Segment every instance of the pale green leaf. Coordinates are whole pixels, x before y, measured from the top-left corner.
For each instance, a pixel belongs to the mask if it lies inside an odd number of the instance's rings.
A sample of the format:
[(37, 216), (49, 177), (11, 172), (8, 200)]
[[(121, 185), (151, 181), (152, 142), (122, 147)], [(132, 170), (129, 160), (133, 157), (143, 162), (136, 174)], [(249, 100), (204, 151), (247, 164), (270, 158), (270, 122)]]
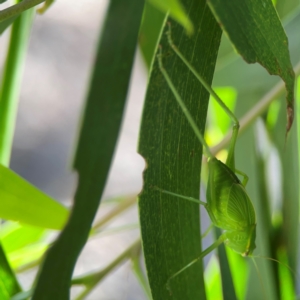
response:
[(48, 249), (49, 245), (48, 244), (44, 242), (45, 243), (37, 243), (23, 248), (13, 252), (8, 255), (11, 266), (15, 269), (19, 269), (17, 268), (23, 267), (30, 264), (35, 261), (39, 260), (46, 251)]
[(1, 242), (4, 249), (7, 254), (14, 251), (36, 242), (40, 240), (45, 233), (45, 229), (44, 228), (25, 225), (14, 222), (6, 222), (1, 230), (0, 235)]
[(61, 229), (67, 220), (68, 214), (68, 210), (62, 205), (35, 187), (8, 168), (7, 168), (0, 164), (0, 218), (16, 221), (35, 226), (52, 229)]

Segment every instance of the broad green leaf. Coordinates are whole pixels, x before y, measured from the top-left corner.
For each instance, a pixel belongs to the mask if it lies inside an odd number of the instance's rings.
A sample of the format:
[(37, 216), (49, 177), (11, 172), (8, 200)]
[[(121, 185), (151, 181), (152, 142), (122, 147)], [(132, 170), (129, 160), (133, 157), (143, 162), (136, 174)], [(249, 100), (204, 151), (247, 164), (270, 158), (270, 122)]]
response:
[(209, 0), (208, 3), (218, 21), (231, 40), (238, 53), (249, 63), (253, 63), (257, 62), (267, 69), (270, 74), (275, 75), (279, 75), (285, 82), (287, 93), (287, 132), (290, 129), (293, 122), (294, 108), (294, 89), (295, 75), (290, 60), (287, 38), (271, 0), (245, 0), (247, 1), (233, 0), (228, 1), (220, 0)]
[[(169, 277), (198, 256), (200, 252), (199, 211), (198, 205), (160, 193), (152, 187), (156, 186), (177, 193), (199, 198), (200, 169), (202, 158), (202, 146), (196, 137), (159, 70), (157, 60), (155, 60), (153, 66), (146, 97), (140, 134), (139, 153), (144, 157), (147, 167), (144, 173), (144, 188), (139, 200), (140, 219), (144, 253), (149, 281), (153, 299), (168, 299), (170, 295), (166, 288), (166, 283)], [(221, 33), (219, 28), (204, 1), (181, 1), (185, 6), (197, 34), (189, 38), (186, 34), (184, 29), (170, 20), (172, 24), (172, 36), (175, 44), (185, 56), (208, 82), (211, 82)], [(167, 43), (166, 31), (164, 31), (159, 42), (162, 46), (164, 66), (176, 86), (197, 123), (203, 132), (207, 109), (208, 94), (201, 85), (186, 67), (178, 58)], [(199, 262), (171, 281), (172, 299), (205, 299), (202, 264)]]
[(0, 164), (0, 218), (16, 221), (39, 227), (60, 230), (66, 222), (68, 215), (68, 210), (62, 205), (35, 187), (8, 168), (7, 168)]
[(172, 18), (184, 27), (189, 35), (190, 35), (194, 32), (193, 24), (180, 1), (181, 0), (148, 0), (151, 4), (159, 9), (163, 12), (165, 13), (169, 13), (170, 17)]
[(48, 299), (65, 300), (70, 298), (70, 283), (74, 267), (77, 259), (88, 238), (94, 217), (97, 211), (107, 178), (117, 141), (125, 106), (139, 30), (143, 11), (144, 1), (138, 0), (111, 0), (107, 13), (101, 37), (96, 54), (95, 62), (89, 91), (83, 116), (74, 166), (78, 173), (79, 180), (74, 202), (73, 210), (69, 221), (61, 234), (49, 250), (39, 274), (35, 291), (32, 300)]

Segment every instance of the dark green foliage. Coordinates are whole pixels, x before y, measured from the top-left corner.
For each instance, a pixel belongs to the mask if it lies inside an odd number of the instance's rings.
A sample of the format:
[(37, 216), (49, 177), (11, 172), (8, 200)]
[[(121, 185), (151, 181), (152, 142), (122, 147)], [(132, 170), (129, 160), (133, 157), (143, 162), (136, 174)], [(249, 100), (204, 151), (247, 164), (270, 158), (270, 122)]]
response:
[[(165, 286), (168, 278), (200, 253), (199, 210), (198, 206), (169, 196), (163, 195), (153, 189), (153, 185), (173, 192), (199, 198), (200, 171), (202, 154), (202, 147), (191, 128), (164, 79), (155, 59), (147, 92), (140, 135), (139, 151), (146, 161), (147, 167), (144, 173), (144, 188), (139, 200), (142, 236), (147, 270), (152, 293), (154, 299), (168, 299), (170, 296)], [(209, 83), (211, 80), (220, 39), (220, 30), (204, 1), (185, 1), (185, 6), (194, 25), (196, 34), (189, 38), (183, 29), (170, 20), (172, 24), (172, 37), (179, 49), (203, 76)], [(203, 132), (206, 116), (208, 94), (186, 67), (176, 56), (170, 48), (164, 31), (159, 42), (162, 46), (164, 65), (198, 125)], [(201, 262), (173, 280), (172, 285), (172, 299), (205, 299), (205, 295)]]

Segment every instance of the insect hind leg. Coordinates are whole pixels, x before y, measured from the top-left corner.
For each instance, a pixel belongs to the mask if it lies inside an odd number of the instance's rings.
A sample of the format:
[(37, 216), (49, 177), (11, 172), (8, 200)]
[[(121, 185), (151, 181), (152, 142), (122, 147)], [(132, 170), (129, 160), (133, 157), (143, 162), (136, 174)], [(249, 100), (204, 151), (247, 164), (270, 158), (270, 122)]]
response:
[(169, 28), (167, 32), (168, 41), (172, 49), (187, 67), (194, 75), (202, 85), (209, 93), (218, 103), (229, 117), (230, 117), (233, 123), (232, 135), (227, 159), (226, 164), (228, 166), (233, 170), (235, 169), (234, 158), (234, 151), (237, 138), (240, 125), (237, 118), (216, 93), (204, 79), (188, 61), (178, 49), (174, 43), (172, 39), (171, 28), (171, 24), (172, 23), (168, 22), (168, 26)]
[(243, 172), (239, 170), (235, 169), (235, 172), (240, 175), (244, 177), (243, 178), (242, 184), (245, 188), (247, 184), (249, 179), (248, 175), (247, 175)]
[(173, 279), (183, 272), (184, 271), (196, 263), (212, 251), (216, 248), (222, 243), (226, 240), (226, 234), (222, 234), (214, 243), (202, 252), (201, 252), (199, 256), (193, 260), (184, 267), (175, 273), (167, 280), (166, 287), (170, 294), (172, 293), (170, 284), (172, 279)]
[(176, 193), (170, 192), (166, 190), (161, 189), (157, 187), (155, 187), (153, 188), (165, 194), (171, 195), (179, 198), (193, 202), (204, 206), (207, 207), (207, 203), (195, 198), (187, 196), (181, 195)]

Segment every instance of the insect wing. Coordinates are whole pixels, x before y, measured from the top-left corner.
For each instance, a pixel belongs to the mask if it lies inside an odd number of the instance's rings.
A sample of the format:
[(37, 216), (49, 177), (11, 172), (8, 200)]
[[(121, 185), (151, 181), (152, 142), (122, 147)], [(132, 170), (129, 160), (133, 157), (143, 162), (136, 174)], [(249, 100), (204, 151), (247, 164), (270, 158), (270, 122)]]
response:
[(252, 225), (256, 224), (254, 207), (244, 187), (240, 183), (236, 184), (236, 183), (232, 185), (229, 196), (229, 200), (227, 206), (227, 211), (228, 217), (235, 221), (239, 223), (241, 227), (248, 227)]
[(209, 167), (209, 175), (207, 193), (207, 209), (211, 219), (215, 226), (219, 227), (226, 230), (235, 230), (240, 226), (227, 217), (227, 207), (229, 199), (229, 195), (233, 184), (239, 183), (239, 181), (235, 174), (223, 163), (215, 158), (213, 158), (208, 161)]

